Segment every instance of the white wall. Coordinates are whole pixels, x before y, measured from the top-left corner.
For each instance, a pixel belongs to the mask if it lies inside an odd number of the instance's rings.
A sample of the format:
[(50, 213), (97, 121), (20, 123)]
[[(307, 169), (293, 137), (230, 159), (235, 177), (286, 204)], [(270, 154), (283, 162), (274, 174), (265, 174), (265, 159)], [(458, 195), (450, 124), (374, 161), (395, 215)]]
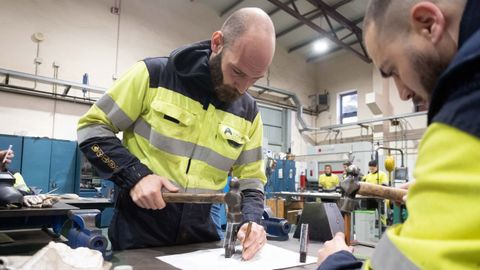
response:
[[(317, 127), (339, 124), (338, 94), (350, 90), (358, 90), (358, 120), (364, 120), (371, 119), (382, 116), (388, 116), (409, 113), (413, 112), (413, 106), (411, 101), (401, 101), (395, 85), (392, 79), (385, 80), (381, 77), (377, 68), (372, 64), (367, 64), (357, 57), (350, 53), (346, 52), (328, 59), (317, 64), (317, 86), (319, 92), (328, 91), (330, 95), (330, 110), (320, 114), (316, 123)], [(371, 92), (375, 92), (381, 103), (391, 107), (382, 108), (385, 114), (375, 116), (370, 110), (365, 103), (365, 95)], [(426, 125), (426, 116), (407, 118), (408, 124), (410, 129), (424, 128)], [(360, 128), (353, 128), (352, 130), (346, 129), (342, 131), (343, 137), (356, 136), (360, 135)], [(318, 134), (317, 139), (323, 138), (326, 134)], [(395, 131), (391, 127), (389, 131)]]
[[(115, 72), (118, 20), (118, 16), (109, 12), (115, 0), (3, 0), (0, 5), (0, 34), (3, 38), (0, 44), (0, 67), (28, 73), (34, 73), (34, 60), (37, 48), (31, 37), (34, 32), (42, 32), (46, 38), (40, 45), (40, 57), (44, 60), (39, 69), (39, 75), (53, 77), (52, 62), (60, 63), (59, 79), (80, 82), (84, 73), (88, 73), (90, 84), (106, 88), (110, 86)], [(179, 46), (196, 41), (210, 38), (212, 32), (220, 28), (223, 21), (213, 9), (196, 1), (182, 0), (122, 0), (121, 4), (118, 61), (118, 76), (124, 72), (137, 61), (147, 57), (168, 55), (171, 50)], [(89, 105), (75, 104), (0, 92), (0, 118), (2, 122), (0, 134), (18, 134), (30, 136), (44, 136), (53, 138), (75, 140), (75, 127), (79, 117), (88, 110)], [(303, 101), (307, 101), (306, 96), (316, 91), (315, 65), (306, 63), (302, 56), (294, 54), (288, 54), (284, 48), (277, 46), (277, 51), (270, 72), (268, 84), (275, 87), (297, 91)], [(50, 91), (51, 86), (47, 87), (39, 85), (40, 88)], [(33, 86), (32, 81), (22, 85), (29, 87)], [(259, 82), (267, 85), (267, 77)]]

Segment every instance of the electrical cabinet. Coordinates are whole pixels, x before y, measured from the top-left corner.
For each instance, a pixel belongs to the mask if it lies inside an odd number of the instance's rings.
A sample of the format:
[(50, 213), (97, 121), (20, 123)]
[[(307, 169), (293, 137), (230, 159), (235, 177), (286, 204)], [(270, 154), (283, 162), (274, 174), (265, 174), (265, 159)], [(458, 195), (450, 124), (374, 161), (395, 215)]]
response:
[(295, 181), (296, 169), (294, 160), (283, 160), (277, 159), (275, 168), (272, 172), (269, 178), (268, 176), (267, 182), (265, 186), (265, 191), (267, 194), (267, 198), (273, 197), (268, 193), (272, 192), (291, 191), (295, 191)]

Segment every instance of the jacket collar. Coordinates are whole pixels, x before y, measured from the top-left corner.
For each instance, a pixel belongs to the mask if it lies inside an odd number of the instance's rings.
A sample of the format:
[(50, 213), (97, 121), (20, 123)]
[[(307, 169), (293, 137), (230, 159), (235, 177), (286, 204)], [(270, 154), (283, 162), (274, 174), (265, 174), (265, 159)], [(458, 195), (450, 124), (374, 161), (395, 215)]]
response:
[[(460, 27), (458, 45), (458, 51), (452, 61), (447, 68), (442, 74), (438, 80), (435, 88), (432, 94), (432, 98), (428, 114), (428, 124), (430, 124), (435, 116), (449, 99), (454, 95), (459, 95), (464, 93), (457, 93), (459, 85), (463, 83), (463, 79), (455, 77), (462, 73), (462, 77), (466, 71), (471, 73), (476, 71), (470, 69), (464, 70), (466, 64), (471, 61), (476, 60), (480, 57), (480, 1), (476, 0), (468, 0), (461, 20)], [(469, 90), (464, 88), (464, 91)]]

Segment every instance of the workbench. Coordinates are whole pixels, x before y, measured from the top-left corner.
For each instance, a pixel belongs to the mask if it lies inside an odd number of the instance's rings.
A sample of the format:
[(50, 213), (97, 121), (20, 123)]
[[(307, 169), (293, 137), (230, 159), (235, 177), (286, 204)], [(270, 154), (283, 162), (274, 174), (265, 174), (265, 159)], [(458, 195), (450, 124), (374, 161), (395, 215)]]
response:
[[(202, 243), (196, 244), (176, 246), (149, 248), (129, 250), (114, 252), (114, 256), (112, 262), (114, 266), (123, 265), (131, 265), (135, 269), (150, 270), (148, 269), (167, 270), (172, 270), (176, 268), (156, 258), (157, 256), (170, 255), (182, 253), (186, 253), (204, 249), (222, 248), (223, 241), (218, 242)], [(291, 237), (288, 241), (268, 241), (268, 243), (290, 250), (297, 252), (299, 252), (299, 240)], [(308, 248), (308, 255), (317, 257), (317, 250), (323, 246), (322, 242), (310, 241)], [(307, 265), (291, 268), (288, 269), (318, 269), (316, 264)], [(371, 251), (367, 254), (367, 255), (371, 255)]]
[(111, 199), (105, 198), (91, 198), (81, 197), (77, 199), (60, 199), (60, 202), (77, 207), (81, 209), (97, 209), (101, 211), (102, 211), (106, 208), (114, 207), (114, 203)]

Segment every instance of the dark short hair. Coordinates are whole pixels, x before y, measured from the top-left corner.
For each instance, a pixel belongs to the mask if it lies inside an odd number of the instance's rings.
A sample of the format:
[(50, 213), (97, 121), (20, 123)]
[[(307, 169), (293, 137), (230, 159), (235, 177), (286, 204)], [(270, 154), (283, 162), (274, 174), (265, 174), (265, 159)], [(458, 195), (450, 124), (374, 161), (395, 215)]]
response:
[(353, 164), (349, 161), (346, 161), (342, 164), (348, 166), (352, 165)]
[(368, 166), (371, 167), (377, 167), (378, 165), (377, 161), (375, 160), (371, 160), (370, 162), (369, 160)]
[(332, 166), (328, 164), (324, 166), (324, 168), (329, 167), (331, 170)]

